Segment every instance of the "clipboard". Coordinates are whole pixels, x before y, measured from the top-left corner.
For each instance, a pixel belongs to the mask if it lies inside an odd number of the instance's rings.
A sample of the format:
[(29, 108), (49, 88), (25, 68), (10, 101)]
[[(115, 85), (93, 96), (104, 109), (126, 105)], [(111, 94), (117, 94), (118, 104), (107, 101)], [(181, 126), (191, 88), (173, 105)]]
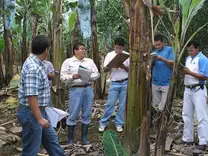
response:
[(130, 55), (127, 53), (122, 52), (122, 53), (117, 54), (108, 64), (106, 67), (111, 68), (117, 68), (122, 65), (124, 61), (126, 61), (129, 57)]

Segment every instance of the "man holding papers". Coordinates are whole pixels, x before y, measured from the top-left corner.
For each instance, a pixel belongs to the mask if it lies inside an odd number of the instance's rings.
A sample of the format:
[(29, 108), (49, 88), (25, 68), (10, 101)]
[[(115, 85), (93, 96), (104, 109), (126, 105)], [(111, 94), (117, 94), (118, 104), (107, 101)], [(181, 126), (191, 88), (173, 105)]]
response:
[(100, 124), (99, 131), (102, 132), (104, 131), (109, 122), (109, 120), (111, 116), (114, 111), (114, 105), (119, 98), (119, 102), (118, 111), (116, 115), (115, 121), (115, 125), (118, 132), (123, 132), (124, 116), (126, 100), (126, 96), (128, 80), (129, 61), (128, 57), (121, 62), (118, 60), (125, 58), (128, 53), (124, 51), (123, 51), (125, 43), (125, 41), (121, 38), (117, 38), (115, 41), (115, 45), (114, 50), (106, 55), (106, 57), (104, 61), (104, 72), (110, 72), (110, 78), (111, 82), (110, 87), (108, 93), (108, 101), (105, 106), (104, 114), (100, 120)]
[(91, 86), (92, 82), (96, 80), (100, 75), (97, 68), (92, 59), (86, 58), (85, 57), (85, 48), (84, 44), (80, 43), (76, 43), (73, 47), (73, 52), (74, 56), (64, 61), (61, 68), (60, 77), (61, 81), (68, 85), (69, 89), (69, 93), (68, 95), (69, 99), (68, 106), (68, 110), (69, 116), (67, 120), (68, 130), (68, 140), (69, 144), (73, 144), (73, 137), (74, 129), (78, 119), (79, 113), (82, 109), (82, 142), (83, 144), (87, 144), (89, 143), (86, 137), (87, 135), (89, 125), (91, 121), (92, 108), (94, 95), (93, 90)]

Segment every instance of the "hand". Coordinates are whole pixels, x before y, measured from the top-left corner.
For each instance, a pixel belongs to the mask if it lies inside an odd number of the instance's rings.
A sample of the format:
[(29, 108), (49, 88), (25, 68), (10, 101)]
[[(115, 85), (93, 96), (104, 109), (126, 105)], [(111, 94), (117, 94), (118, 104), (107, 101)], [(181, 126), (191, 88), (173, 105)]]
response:
[(72, 78), (75, 79), (76, 79), (80, 78), (80, 74), (74, 74)]
[(47, 120), (43, 118), (41, 118), (38, 122), (41, 127), (45, 128), (49, 128), (50, 124), (49, 124), (48, 120)]
[(184, 67), (183, 71), (184, 69), (184, 74), (191, 75), (191, 70), (190, 72), (189, 68), (185, 67)]
[(162, 60), (162, 57), (158, 55), (155, 57), (155, 59), (160, 60)]
[(52, 72), (51, 74), (50, 72), (48, 75), (48, 80), (52, 80), (53, 76)]
[(126, 66), (123, 64), (121, 65), (120, 66), (121, 69), (125, 69)]

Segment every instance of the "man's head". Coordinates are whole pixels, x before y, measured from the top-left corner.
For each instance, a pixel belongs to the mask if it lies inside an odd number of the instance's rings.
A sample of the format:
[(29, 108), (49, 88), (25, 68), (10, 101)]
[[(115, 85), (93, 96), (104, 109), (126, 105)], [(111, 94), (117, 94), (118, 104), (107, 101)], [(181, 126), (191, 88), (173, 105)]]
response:
[(123, 38), (116, 38), (115, 41), (115, 46), (114, 47), (115, 53), (119, 53), (123, 52), (124, 46), (125, 46), (125, 42)]
[(85, 45), (82, 43), (75, 43), (73, 47), (73, 53), (75, 56), (76, 57), (81, 60), (85, 57)]
[(37, 55), (41, 55), (42, 57), (40, 58), (46, 59), (48, 56), (49, 51), (50, 47), (50, 41), (48, 37), (44, 35), (38, 35), (34, 37), (32, 41), (32, 54)]
[(200, 49), (200, 44), (198, 42), (194, 41), (190, 41), (187, 45), (187, 49), (190, 56), (193, 57), (195, 56), (199, 53)]
[(162, 35), (156, 35), (154, 38), (154, 44), (156, 49), (160, 51), (161, 50), (163, 49), (164, 45), (164, 40)]

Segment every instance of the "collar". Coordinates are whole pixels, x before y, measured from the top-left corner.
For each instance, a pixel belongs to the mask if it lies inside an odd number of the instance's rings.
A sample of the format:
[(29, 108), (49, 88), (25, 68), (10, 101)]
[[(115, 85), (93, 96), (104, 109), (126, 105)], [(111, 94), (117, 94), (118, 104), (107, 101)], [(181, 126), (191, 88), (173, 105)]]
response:
[(196, 55), (190, 58), (192, 58), (192, 60), (198, 56), (202, 54), (202, 51), (198, 51), (200, 52)]
[(84, 58), (81, 60), (77, 59), (74, 55), (72, 58), (74, 63), (75, 62), (78, 61), (76, 62), (81, 62), (86, 61), (86, 58)]
[(41, 61), (37, 56), (33, 54), (33, 55), (30, 56), (30, 58), (36, 62), (36, 63), (40, 65), (44, 65), (44, 61)]

